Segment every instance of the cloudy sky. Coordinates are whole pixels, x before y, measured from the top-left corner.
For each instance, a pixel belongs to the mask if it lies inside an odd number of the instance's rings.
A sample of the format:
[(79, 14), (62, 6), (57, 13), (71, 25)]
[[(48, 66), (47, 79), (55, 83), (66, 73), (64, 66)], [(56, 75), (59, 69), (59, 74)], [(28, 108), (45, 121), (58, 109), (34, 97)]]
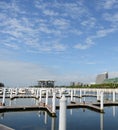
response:
[(118, 0), (0, 0), (0, 82), (4, 82), (6, 86), (23, 86), (37, 84), (37, 80), (55, 80), (57, 84), (68, 84), (72, 81), (77, 81), (87, 83), (94, 82), (97, 74), (102, 73), (108, 71), (111, 77), (118, 76)]

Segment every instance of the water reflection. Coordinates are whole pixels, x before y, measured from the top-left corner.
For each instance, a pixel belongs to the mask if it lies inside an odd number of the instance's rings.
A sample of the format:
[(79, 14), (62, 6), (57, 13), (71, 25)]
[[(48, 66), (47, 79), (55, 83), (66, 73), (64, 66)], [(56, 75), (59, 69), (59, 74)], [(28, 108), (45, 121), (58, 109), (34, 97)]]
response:
[(0, 119), (4, 119), (4, 113), (0, 113)]
[(45, 112), (45, 124), (47, 124), (47, 120), (48, 116), (47, 112)]
[(116, 108), (117, 107), (113, 106), (113, 117), (115, 117), (116, 113)]
[(53, 117), (52, 118), (51, 130), (56, 130), (56, 119), (57, 118)]
[(104, 114), (102, 113), (100, 113), (100, 130), (104, 130)]

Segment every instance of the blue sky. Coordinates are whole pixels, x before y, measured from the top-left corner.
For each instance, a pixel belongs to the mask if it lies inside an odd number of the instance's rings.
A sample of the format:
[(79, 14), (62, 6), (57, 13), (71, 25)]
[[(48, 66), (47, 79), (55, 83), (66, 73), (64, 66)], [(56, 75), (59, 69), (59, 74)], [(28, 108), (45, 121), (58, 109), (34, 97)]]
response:
[(57, 84), (63, 85), (68, 84), (72, 81), (75, 81), (87, 83), (95, 82), (96, 75), (108, 71), (110, 77), (118, 77), (118, 1), (116, 0), (61, 0), (0, 0), (0, 81), (5, 83), (6, 86), (24, 86), (36, 84), (38, 80), (55, 80)]

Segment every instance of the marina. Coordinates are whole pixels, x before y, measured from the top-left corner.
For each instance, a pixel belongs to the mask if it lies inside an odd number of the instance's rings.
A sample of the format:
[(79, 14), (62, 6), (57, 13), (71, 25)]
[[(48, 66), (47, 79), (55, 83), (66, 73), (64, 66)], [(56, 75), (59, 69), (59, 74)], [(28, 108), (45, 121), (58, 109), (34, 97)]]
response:
[[(22, 92), (21, 94), (22, 88), (4, 88), (1, 90), (0, 101), (0, 106), (1, 120), (6, 116), (2, 116), (4, 115), (12, 113), (24, 113), (24, 115), (28, 113), (33, 113), (37, 112), (42, 113), (42, 112), (46, 114), (44, 117), (45, 123), (46, 121), (47, 115), (54, 120), (58, 119), (58, 125), (54, 127), (55, 126), (51, 126), (51, 130), (58, 130), (56, 129), (62, 130), (66, 130), (68, 122), (67, 111), (71, 112), (72, 115), (73, 111), (79, 110), (88, 111), (93, 113), (97, 113), (101, 115), (107, 114), (106, 113), (106, 107), (108, 111), (112, 106), (115, 112), (118, 105), (118, 90), (116, 89), (84, 89), (80, 88), (76, 89), (64, 88), (23, 88), (23, 94)], [(15, 129), (14, 125), (10, 127)], [(101, 128), (100, 130), (105, 130)], [(20, 94), (19, 92), (20, 89)]]
[[(60, 103), (56, 104), (56, 99), (59, 99), (63, 96), (61, 95), (65, 95), (66, 98), (70, 98), (70, 100), (67, 105), (66, 107), (69, 108), (77, 108), (81, 107), (88, 108), (95, 111), (100, 112), (104, 112), (104, 106), (111, 106), (118, 105), (118, 103), (116, 99), (116, 97), (118, 90), (116, 89), (78, 89), (54, 88), (32, 88), (10, 88), (8, 89), (5, 88), (1, 90), (1, 96), (0, 94), (1, 102), (0, 111), (8, 111), (29, 110), (45, 110), (49, 112), (50, 114), (50, 115), (54, 116), (56, 115), (55, 111), (57, 110), (55, 109), (59, 109), (59, 104)], [(35, 99), (37, 100), (37, 103), (30, 106), (25, 105), (23, 106), (13, 106), (9, 104), (8, 106), (5, 102), (6, 101), (4, 100), (8, 98), (9, 102), (12, 102), (12, 100), (20, 99), (21, 98), (26, 99), (24, 98)], [(109, 94), (107, 93), (112, 94), (112, 100), (105, 100), (105, 95)], [(95, 97), (96, 99), (93, 103), (92, 100), (89, 102), (86, 101), (87, 97)], [(51, 100), (51, 104), (48, 103), (49, 100)], [(75, 100), (79, 99), (80, 101), (78, 102)], [(82, 98), (84, 99), (82, 102)], [(42, 100), (43, 98), (43, 102)]]

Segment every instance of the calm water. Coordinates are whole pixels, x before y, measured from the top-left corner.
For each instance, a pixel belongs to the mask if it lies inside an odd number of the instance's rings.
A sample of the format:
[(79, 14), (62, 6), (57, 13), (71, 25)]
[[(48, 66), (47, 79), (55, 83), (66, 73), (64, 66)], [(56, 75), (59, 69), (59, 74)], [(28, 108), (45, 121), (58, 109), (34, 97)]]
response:
[[(96, 112), (94, 112), (88, 109), (84, 109), (80, 108), (76, 109), (67, 109), (67, 130), (118, 130), (118, 107), (106, 107), (105, 110), (105, 114), (101, 114)], [(57, 117), (55, 118), (50, 117), (46, 112), (42, 111), (29, 111), (25, 112), (11, 112), (1, 113), (0, 116), (0, 124), (4, 124), (17, 130), (58, 130), (59, 118), (59, 111), (57, 111)]]
[[(88, 109), (79, 108), (73, 109), (67, 109), (66, 114), (66, 121), (67, 129), (65, 130), (118, 130), (118, 106), (113, 106), (111, 107), (106, 107), (104, 108), (105, 112), (106, 113), (102, 114), (92, 111)], [(58, 130), (59, 126), (59, 112), (57, 109), (56, 114), (57, 112), (57, 117), (55, 118), (50, 117), (45, 111), (34, 111), (16, 112), (10, 112), (0, 113), (0, 124), (3, 124), (13, 128), (16, 130)], [(34, 105), (38, 103), (38, 100), (30, 99), (24, 98), (26, 99), (16, 99), (12, 100), (6, 99), (6, 105), (14, 105), (12, 106), (19, 105)], [(88, 97), (86, 98), (87, 99), (83, 98), (81, 100), (78, 98), (73, 99), (77, 102), (80, 102), (84, 100), (85, 100), (88, 102), (92, 100), (93, 103), (96, 99), (97, 98), (92, 97)], [(70, 98), (67, 98), (67, 103), (71, 102), (70, 101)], [(56, 104), (60, 103), (59, 102), (58, 98), (57, 100), (56, 98)], [(110, 94), (109, 97), (112, 101), (112, 97)], [(51, 99), (49, 99), (49, 103), (51, 104)]]

